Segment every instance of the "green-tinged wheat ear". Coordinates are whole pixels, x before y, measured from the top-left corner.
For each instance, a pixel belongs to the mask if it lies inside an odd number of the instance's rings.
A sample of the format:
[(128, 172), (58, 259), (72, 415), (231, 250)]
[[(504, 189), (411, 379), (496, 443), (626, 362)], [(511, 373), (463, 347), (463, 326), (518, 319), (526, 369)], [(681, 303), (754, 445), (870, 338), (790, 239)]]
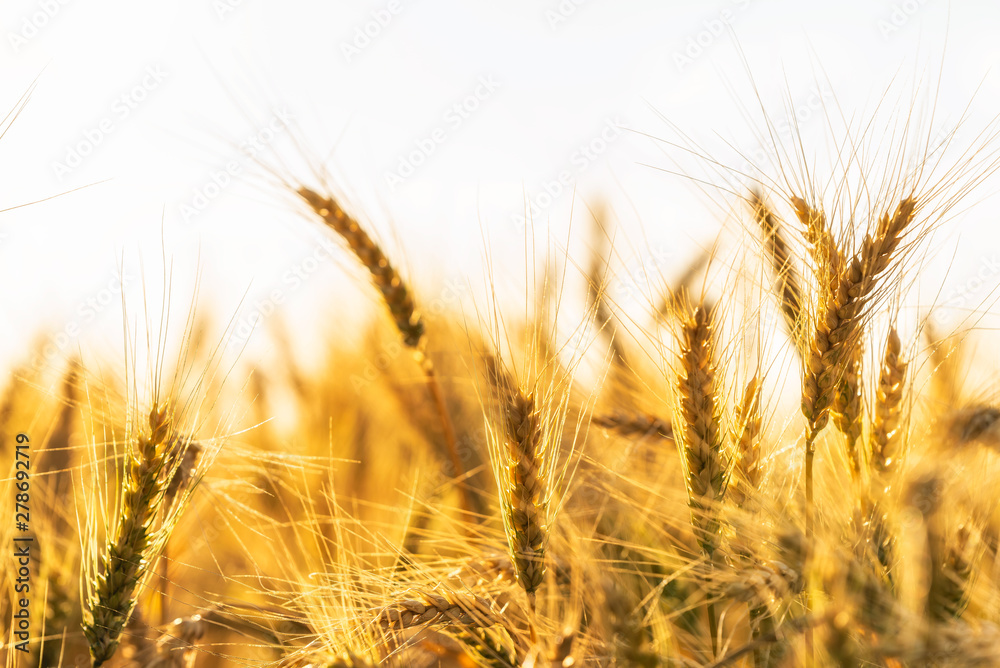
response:
[(425, 330), (423, 322), (416, 309), (413, 296), (407, 285), (379, 246), (352, 217), (347, 214), (333, 198), (325, 197), (306, 187), (300, 187), (297, 193), (325, 223), (345, 240), (359, 260), (368, 270), (377, 288), (380, 292), (407, 346), (415, 348), (421, 344)]
[(784, 230), (784, 224), (774, 211), (767, 205), (761, 193), (752, 190), (748, 200), (754, 216), (763, 233), (765, 257), (769, 260), (778, 283), (779, 304), (789, 333), (801, 352), (800, 320), (803, 298), (800, 278), (791, 258), (791, 254)]
[(903, 386), (908, 364), (901, 356), (901, 340), (895, 328), (891, 327), (889, 331), (879, 377), (873, 412), (870, 450), (872, 467), (880, 474), (888, 474), (898, 469), (900, 450), (902, 420)]
[(127, 454), (127, 470), (120, 505), (120, 516), (103, 551), (98, 557), (98, 569), (83, 626), (95, 668), (109, 660), (116, 652), (122, 632), (136, 604), (137, 585), (149, 569), (150, 548), (153, 544), (154, 521), (162, 504), (166, 485), (165, 466), (172, 434), (171, 416), (166, 405), (153, 406), (148, 418), (148, 432), (140, 433)]
[(682, 315), (680, 342), (680, 371), (677, 376), (677, 390), (680, 406), (679, 420), (675, 420), (674, 431), (685, 459), (689, 500), (699, 541), (707, 555), (711, 557), (718, 545), (718, 519), (714, 505), (722, 499), (725, 487), (726, 469), (722, 452), (723, 440), (720, 419), (719, 394), (716, 385), (716, 368), (713, 360), (712, 321), (711, 309), (701, 304)]
[(760, 410), (760, 381), (756, 375), (746, 385), (735, 422), (736, 428), (732, 438), (736, 446), (736, 483), (731, 485), (729, 491), (730, 497), (737, 506), (742, 508), (759, 493), (762, 481), (761, 430), (762, 420)]

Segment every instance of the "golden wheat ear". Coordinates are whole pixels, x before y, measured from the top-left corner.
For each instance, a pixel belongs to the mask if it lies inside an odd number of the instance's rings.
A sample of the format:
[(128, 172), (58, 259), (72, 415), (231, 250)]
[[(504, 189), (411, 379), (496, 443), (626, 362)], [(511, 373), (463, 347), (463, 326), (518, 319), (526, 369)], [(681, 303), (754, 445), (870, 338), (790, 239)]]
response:
[(763, 463), (761, 453), (761, 430), (762, 424), (761, 407), (761, 384), (757, 375), (746, 384), (735, 420), (735, 428), (732, 436), (736, 452), (735, 470), (736, 484), (730, 484), (727, 492), (737, 507), (743, 508), (759, 497), (763, 478)]
[[(463, 480), (465, 472), (449, 410), (432, 361), (426, 354), (425, 324), (416, 307), (413, 293), (381, 248), (367, 233), (356, 220), (347, 214), (333, 198), (324, 196), (307, 187), (301, 186), (296, 192), (322, 221), (345, 241), (359, 261), (369, 272), (376, 287), (379, 291), (405, 344), (412, 349), (426, 377), (428, 386), (437, 411), (455, 480)], [(458, 486), (461, 496), (463, 508), (471, 519), (475, 506), (466, 484), (460, 482)]]
[(688, 493), (699, 541), (708, 556), (712, 556), (718, 546), (718, 521), (715, 506), (723, 497), (725, 491), (727, 466), (723, 458), (723, 435), (720, 413), (720, 394), (717, 386), (713, 336), (714, 323), (712, 307), (703, 304), (687, 308), (681, 315), (679, 368), (676, 378), (676, 391), (680, 409), (672, 429), (684, 458)]
[(532, 605), (545, 573), (545, 552), (548, 536), (546, 520), (548, 493), (544, 462), (549, 447), (543, 427), (541, 409), (532, 393), (523, 391), (517, 380), (502, 367), (502, 361), (490, 356), (487, 360), (487, 372), (496, 396), (497, 409), (491, 442), (491, 457), (500, 495), (500, 504), (517, 582), (525, 592)]
[(118, 521), (111, 531), (105, 549), (99, 556), (95, 580), (89, 584), (91, 590), (83, 627), (95, 668), (110, 660), (117, 650), (123, 630), (136, 605), (137, 588), (148, 571), (155, 542), (155, 524), (160, 514), (169, 480), (169, 446), (173, 441), (172, 411), (165, 405), (156, 405), (149, 412), (147, 424), (130, 445), (127, 455), (127, 468)]
[(412, 292), (379, 246), (354, 219), (347, 214), (333, 198), (325, 197), (306, 187), (300, 187), (297, 192), (319, 218), (345, 241), (361, 263), (369, 272), (407, 346), (417, 348), (423, 341), (425, 330), (424, 324), (416, 309)]
[(764, 199), (763, 193), (752, 189), (747, 200), (754, 217), (762, 231), (764, 244), (763, 245), (765, 258), (769, 261), (777, 283), (776, 290), (779, 300), (779, 304), (789, 335), (802, 355), (804, 351), (801, 322), (803, 299), (801, 280), (793, 263), (790, 248), (784, 229), (784, 223)]

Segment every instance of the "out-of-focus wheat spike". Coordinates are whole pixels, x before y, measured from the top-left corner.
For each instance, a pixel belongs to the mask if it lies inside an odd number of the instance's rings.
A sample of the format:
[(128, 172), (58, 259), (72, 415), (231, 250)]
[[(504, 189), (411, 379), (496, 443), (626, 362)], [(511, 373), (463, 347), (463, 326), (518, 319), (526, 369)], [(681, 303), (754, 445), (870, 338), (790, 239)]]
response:
[(937, 523), (941, 520), (934, 518), (928, 521), (929, 527), (928, 534), (931, 568), (930, 581), (927, 600), (927, 611), (930, 618), (939, 622), (960, 618), (966, 605), (968, 591), (973, 572), (971, 533), (968, 526), (961, 526), (947, 546)]
[(903, 385), (908, 364), (901, 356), (901, 340), (895, 327), (890, 327), (876, 392), (871, 435), (871, 461), (875, 470), (882, 474), (888, 474), (898, 469), (902, 422)]
[(156, 642), (156, 656), (145, 665), (149, 668), (193, 668), (197, 655), (196, 642), (202, 638), (205, 632), (205, 624), (199, 614), (186, 618), (177, 618), (164, 630)]
[(789, 333), (801, 353), (803, 348), (800, 326), (803, 299), (800, 279), (792, 261), (788, 243), (783, 230), (783, 222), (766, 203), (761, 193), (755, 190), (750, 192), (749, 201), (754, 217), (763, 232), (765, 257), (770, 261), (772, 269), (779, 284), (778, 290), (780, 307)]
[(625, 437), (641, 437), (653, 435), (666, 439), (673, 439), (673, 431), (671, 423), (667, 421), (650, 414), (636, 413), (627, 413), (623, 411), (617, 411), (607, 414), (592, 417), (592, 424)]
[(762, 419), (760, 410), (761, 388), (759, 377), (755, 376), (746, 384), (735, 422), (736, 429), (733, 438), (736, 448), (736, 483), (730, 485), (728, 492), (731, 498), (738, 507), (742, 508), (759, 493), (762, 481), (761, 433)]
[(922, 331), (927, 342), (932, 368), (932, 386), (935, 397), (940, 406), (946, 409), (953, 407), (959, 402), (960, 398), (961, 385), (958, 378), (961, 353), (961, 345), (957, 336), (941, 336), (933, 322), (936, 312), (932, 312), (923, 322)]
[(971, 405), (954, 411), (943, 418), (947, 446), (964, 446), (975, 442), (995, 448), (1000, 447), (1000, 409), (987, 405)]
[(376, 623), (386, 630), (399, 630), (438, 623), (448, 623), (479, 627), (490, 627), (498, 622), (497, 615), (488, 601), (480, 597), (462, 593), (443, 591), (436, 593), (423, 593), (416, 597), (397, 601), (381, 609), (376, 617)]

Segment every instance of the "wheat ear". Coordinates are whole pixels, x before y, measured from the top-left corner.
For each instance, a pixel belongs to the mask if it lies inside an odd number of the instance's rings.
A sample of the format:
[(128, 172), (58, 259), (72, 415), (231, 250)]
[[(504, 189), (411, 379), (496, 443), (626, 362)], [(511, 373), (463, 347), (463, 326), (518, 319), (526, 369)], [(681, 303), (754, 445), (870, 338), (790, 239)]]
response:
[(491, 449), (509, 547), (518, 582), (527, 594), (530, 605), (534, 605), (535, 593), (541, 584), (545, 573), (545, 550), (548, 534), (545, 518), (547, 511), (546, 469), (543, 460), (545, 446), (541, 412), (533, 394), (522, 391), (514, 378), (503, 369), (499, 360), (492, 357), (487, 359), (490, 380), (498, 396), (500, 415), (496, 427), (499, 437)]
[[(712, 561), (719, 544), (720, 523), (716, 504), (722, 500), (725, 489), (726, 468), (722, 452), (723, 441), (716, 383), (716, 371), (713, 359), (712, 322), (711, 310), (703, 304), (693, 308), (685, 307), (681, 314), (680, 351), (680, 371), (676, 379), (676, 389), (680, 407), (679, 418), (674, 425), (674, 432), (685, 463), (689, 504), (698, 541), (709, 560), (709, 582), (711, 579)], [(717, 650), (717, 621), (713, 601), (706, 604), (713, 656)]]
[(863, 319), (878, 276), (888, 268), (892, 257), (914, 215), (917, 200), (908, 196), (900, 202), (892, 215), (885, 214), (880, 219), (874, 235), (867, 234), (859, 251), (835, 278), (830, 278), (830, 290), (821, 290), (821, 298), (812, 343), (806, 360), (801, 411), (807, 420), (805, 471), (806, 495), (806, 522), (810, 529), (813, 498), (813, 462), (816, 438), (828, 421), (831, 407), (838, 389), (855, 357)]
[(94, 668), (102, 665), (115, 654), (124, 628), (135, 607), (137, 586), (148, 570), (151, 549), (154, 545), (154, 522), (158, 511), (163, 504), (168, 479), (165, 475), (169, 444), (173, 442), (171, 419), (167, 406), (159, 405), (151, 410), (148, 417), (149, 433), (139, 433), (127, 455), (127, 470), (121, 502), (119, 519), (110, 536), (104, 552), (99, 557), (99, 564), (83, 625), (84, 634), (88, 641)]
[[(860, 480), (861, 464), (858, 443), (861, 437), (862, 405), (860, 377), (862, 353), (860, 345), (852, 345), (843, 365), (832, 394), (832, 416), (836, 427), (845, 436), (848, 461), (852, 478), (856, 482)], [(844, 255), (830, 229), (824, 212), (797, 196), (792, 196), (790, 200), (796, 215), (803, 227), (803, 233), (808, 243), (821, 296), (831, 294), (839, 289), (838, 283), (844, 268)]]
[(673, 439), (673, 430), (670, 422), (650, 414), (617, 411), (607, 414), (592, 417), (592, 424), (625, 437), (642, 437), (654, 435), (664, 439)]
[(497, 623), (497, 618), (489, 602), (481, 597), (446, 591), (435, 593), (423, 593), (417, 598), (408, 598), (393, 603), (381, 609), (376, 616), (376, 622), (383, 630), (398, 630), (438, 623), (449, 623), (480, 627), (488, 627)]
[(685, 461), (690, 505), (694, 513), (695, 525), (700, 534), (698, 539), (707, 556), (711, 557), (718, 546), (718, 521), (714, 511), (714, 504), (722, 499), (725, 487), (725, 466), (722, 453), (723, 440), (717, 398), (716, 371), (712, 356), (713, 348), (711, 311), (702, 305), (689, 310), (684, 316), (681, 325), (680, 373), (677, 378), (677, 389), (680, 405), (679, 420), (675, 421), (674, 431)]
[[(426, 377), (428, 387), (437, 410), (455, 478), (461, 479), (465, 472), (458, 449), (454, 428), (434, 366), (425, 351), (425, 325), (415, 305), (413, 293), (380, 247), (365, 231), (357, 221), (347, 214), (333, 198), (326, 197), (306, 187), (300, 187), (296, 192), (324, 223), (342, 237), (358, 259), (368, 270), (407, 346), (412, 349)], [(463, 507), (470, 515), (474, 507), (467, 486), (459, 484)]]
[(760, 394), (761, 390), (759, 378), (755, 375), (746, 385), (735, 422), (736, 428), (733, 438), (737, 453), (736, 469), (738, 473), (737, 483), (729, 488), (730, 497), (741, 509), (759, 494), (762, 480), (761, 441), (761, 431), (762, 419), (760, 411)]
[(765, 254), (779, 283), (780, 307), (789, 333), (799, 350), (803, 351), (802, 339), (800, 329), (800, 320), (803, 299), (800, 279), (792, 262), (788, 242), (784, 234), (782, 221), (766, 203), (762, 194), (756, 191), (751, 191), (749, 201), (753, 214), (763, 233)]
[(903, 396), (903, 384), (908, 364), (901, 356), (901, 340), (895, 327), (891, 327), (887, 339), (886, 348), (881, 367), (873, 415), (871, 439), (871, 458), (873, 467), (881, 474), (888, 474), (898, 468), (900, 436)]

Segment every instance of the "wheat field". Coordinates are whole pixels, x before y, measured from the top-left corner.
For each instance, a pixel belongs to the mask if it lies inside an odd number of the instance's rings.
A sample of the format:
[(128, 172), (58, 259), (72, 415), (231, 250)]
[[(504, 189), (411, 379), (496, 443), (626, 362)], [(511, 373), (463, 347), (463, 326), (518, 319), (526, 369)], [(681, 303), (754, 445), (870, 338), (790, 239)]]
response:
[[(847, 119), (824, 146), (772, 139), (776, 160), (751, 171), (719, 163), (681, 130), (662, 142), (708, 172), (680, 171), (717, 205), (726, 240), (653, 271), (640, 314), (626, 311), (611, 289), (627, 240), (617, 234), (615, 213), (596, 195), (574, 210), (572, 233), (586, 253), (527, 225), (516, 301), (499, 295), (508, 274), (484, 230), (484, 298), (442, 299), (417, 289), (403, 248), (383, 243), (378, 218), (353, 207), (303, 134), (294, 136), (298, 163), (259, 155), (251, 177), (287, 220), (325, 236), (351, 274), (350, 295), (315, 307), (336, 319), (343, 304), (370, 303), (363, 330), (344, 338), (315, 321), (275, 318), (252, 335), (270, 340), (276, 360), (260, 368), (226, 355), (233, 324), (192, 299), (186, 312), (169, 299), (128, 305), (120, 356), (34, 365), (38, 350), (28, 350), (0, 393), (0, 493), (15, 522), (0, 522), (0, 541), (11, 553), (0, 568), (1, 651), (7, 666), (307, 667), (418, 666), (748, 666), (1000, 666), (1000, 524), (995, 491), (1000, 480), (1000, 407), (970, 379), (985, 372), (974, 342), (991, 340), (977, 325), (988, 304), (943, 331), (932, 302), (911, 289), (939, 234), (982, 198), (982, 186), (1000, 165), (998, 124), (942, 131), (905, 104), (888, 105), (888, 121)], [(297, 349), (303, 329), (323, 340), (322, 355)]]

